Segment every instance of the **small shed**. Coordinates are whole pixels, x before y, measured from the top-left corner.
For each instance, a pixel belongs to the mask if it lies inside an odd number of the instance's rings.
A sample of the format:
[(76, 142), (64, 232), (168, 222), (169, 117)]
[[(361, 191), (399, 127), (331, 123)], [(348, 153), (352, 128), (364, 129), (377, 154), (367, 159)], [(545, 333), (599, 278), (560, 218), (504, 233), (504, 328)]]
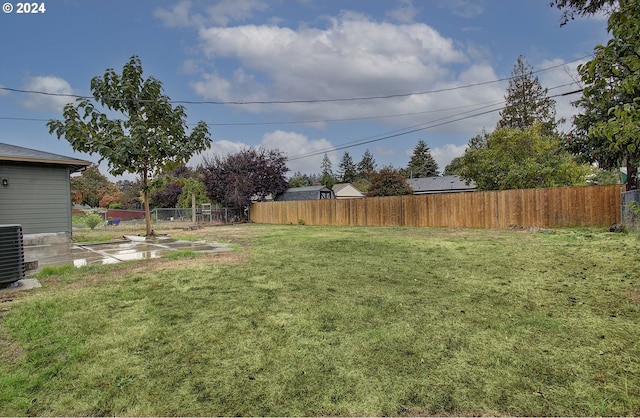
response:
[(334, 192), (336, 199), (362, 198), (366, 196), (363, 193), (351, 184), (349, 183), (342, 183), (340, 184), (335, 184), (332, 189)]
[(70, 192), (70, 174), (82, 170), (91, 164), (90, 162), (47, 152), (6, 144), (0, 142), (0, 224), (21, 224), (26, 242), (28, 236), (41, 234), (60, 235), (70, 240), (72, 231), (71, 220), (72, 206)]
[(461, 178), (455, 174), (450, 176), (442, 176), (430, 177), (407, 179), (407, 182), (413, 190), (413, 194), (429, 194), (440, 193), (463, 192), (471, 192), (476, 190), (476, 186), (473, 181), (468, 184)]
[(308, 186), (306, 187), (289, 188), (283, 193), (277, 196), (274, 200), (277, 201), (306, 200), (331, 199), (335, 198), (334, 191), (324, 186)]

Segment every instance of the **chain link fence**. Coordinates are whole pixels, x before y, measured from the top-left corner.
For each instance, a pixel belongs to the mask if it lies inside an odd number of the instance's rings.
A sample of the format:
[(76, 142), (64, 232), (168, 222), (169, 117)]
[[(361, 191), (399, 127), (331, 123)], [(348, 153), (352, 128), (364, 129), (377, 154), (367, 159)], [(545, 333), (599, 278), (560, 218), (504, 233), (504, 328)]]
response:
[[(145, 212), (142, 210), (100, 209), (98, 210), (93, 209), (84, 211), (78, 210), (74, 211), (74, 215), (81, 215), (82, 212), (86, 213), (96, 213), (103, 218), (104, 227), (107, 228), (127, 225), (131, 226), (144, 225), (145, 221)], [(184, 227), (194, 225), (194, 214), (191, 208), (156, 208), (151, 210), (150, 214), (152, 224), (157, 226), (172, 227)], [(227, 224), (239, 222), (243, 219), (240, 215), (239, 211), (231, 208), (212, 208), (208, 205), (204, 205), (196, 208), (195, 215), (195, 224), (199, 225), (218, 224)], [(84, 226), (81, 221), (80, 227)]]

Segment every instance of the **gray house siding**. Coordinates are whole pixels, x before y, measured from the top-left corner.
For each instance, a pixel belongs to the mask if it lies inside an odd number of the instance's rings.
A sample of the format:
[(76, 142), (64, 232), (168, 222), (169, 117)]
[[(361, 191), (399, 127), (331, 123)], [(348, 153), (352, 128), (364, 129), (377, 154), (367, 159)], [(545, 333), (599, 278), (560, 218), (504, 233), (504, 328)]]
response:
[(22, 224), (24, 234), (59, 233), (64, 232), (70, 235), (72, 230), (70, 213), (71, 209), (70, 186), (69, 179), (70, 167), (52, 165), (15, 163), (3, 161), (0, 165), (0, 179), (7, 179), (9, 185), (5, 186), (0, 185), (0, 224)]

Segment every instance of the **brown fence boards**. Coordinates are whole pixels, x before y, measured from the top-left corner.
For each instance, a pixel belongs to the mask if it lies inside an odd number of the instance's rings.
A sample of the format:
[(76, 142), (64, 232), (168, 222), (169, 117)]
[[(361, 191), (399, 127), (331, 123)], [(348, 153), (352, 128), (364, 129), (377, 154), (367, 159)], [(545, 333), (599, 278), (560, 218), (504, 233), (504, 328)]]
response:
[(253, 203), (251, 207), (251, 220), (257, 223), (292, 224), (354, 226), (397, 226), (505, 229), (515, 227), (526, 227), (550, 228), (584, 226), (591, 227), (607, 227), (620, 221), (620, 212), (622, 185), (574, 187), (455, 193), (350, 199), (336, 199)]

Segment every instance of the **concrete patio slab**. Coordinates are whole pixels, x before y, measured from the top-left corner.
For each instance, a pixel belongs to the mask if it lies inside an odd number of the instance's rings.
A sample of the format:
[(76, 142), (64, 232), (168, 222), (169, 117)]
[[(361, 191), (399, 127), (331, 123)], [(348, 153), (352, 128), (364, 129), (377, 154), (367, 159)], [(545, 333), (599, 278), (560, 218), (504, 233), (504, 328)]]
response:
[(25, 260), (38, 260), (38, 270), (45, 266), (50, 266), (66, 264), (72, 264), (78, 267), (96, 264), (112, 264), (126, 261), (159, 258), (171, 252), (183, 250), (189, 250), (199, 253), (206, 253), (230, 251), (231, 249), (222, 244), (213, 242), (199, 241), (195, 242), (175, 240), (169, 237), (160, 237), (149, 240), (141, 241), (135, 241), (124, 239), (100, 243), (45, 244), (25, 246)]

